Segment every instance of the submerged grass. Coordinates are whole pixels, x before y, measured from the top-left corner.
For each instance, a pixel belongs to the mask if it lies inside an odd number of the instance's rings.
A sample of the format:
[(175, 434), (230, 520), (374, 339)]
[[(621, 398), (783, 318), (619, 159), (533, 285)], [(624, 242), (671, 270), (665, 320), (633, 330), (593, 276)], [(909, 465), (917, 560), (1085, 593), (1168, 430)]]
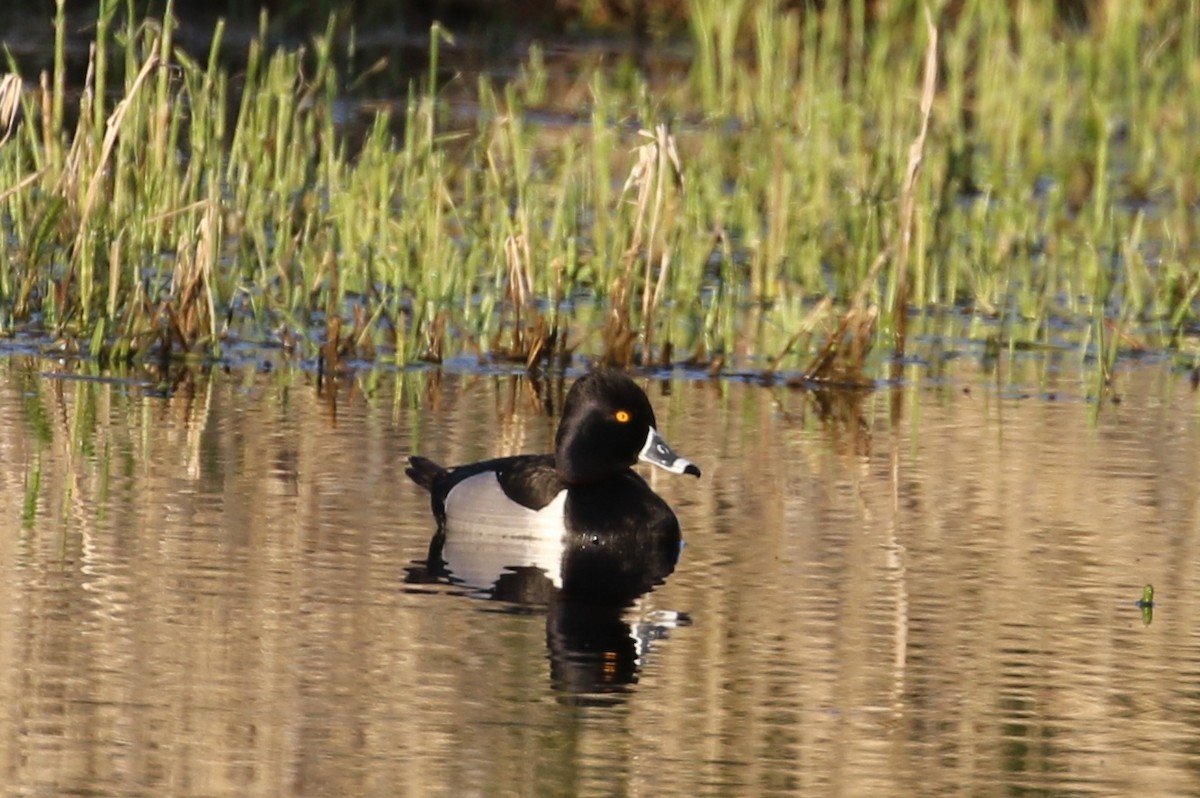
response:
[[(1196, 365), (1200, 284), (1196, 208), (1200, 193), (1200, 72), (1195, 67), (1200, 11), (1195, 3), (1095, 2), (1087, 27), (1072, 27), (1039, 1), (931, 3), (928, 25), (915, 2), (830, 4), (801, 13), (767, 0), (690, 0), (693, 61), (685, 80), (657, 81), (654, 72), (595, 63), (557, 75), (536, 46), (514, 79), (438, 82), (443, 52), (455, 39), (435, 24), (425, 77), (404, 88), (401, 107), (381, 104), (358, 139), (342, 126), (348, 84), (334, 24), (302, 49), (268, 49), (265, 18), (236, 75), (224, 66), (224, 28), (218, 24), (207, 52), (197, 56), (178, 46), (171, 4), (161, 18), (135, 19), (124, 2), (101, 2), (83, 84), (69, 89), (65, 2), (58, 2), (55, 66), (49, 74), (25, 75), (11, 62), (0, 89), (0, 335), (37, 329), (66, 350), (113, 362), (220, 357), (232, 343), (278, 346), (333, 376), (362, 361), (405, 364), (474, 355), (536, 368), (581, 352), (609, 363), (791, 374), (803, 380), (870, 382), (863, 360), (871, 349), (902, 355), (940, 313), (975, 316), (999, 328), (1004, 346), (1078, 347), (1104, 378), (1131, 338)], [(466, 95), (475, 109), (469, 122), (454, 121)], [(570, 119), (569, 125), (540, 124), (537, 114)]]

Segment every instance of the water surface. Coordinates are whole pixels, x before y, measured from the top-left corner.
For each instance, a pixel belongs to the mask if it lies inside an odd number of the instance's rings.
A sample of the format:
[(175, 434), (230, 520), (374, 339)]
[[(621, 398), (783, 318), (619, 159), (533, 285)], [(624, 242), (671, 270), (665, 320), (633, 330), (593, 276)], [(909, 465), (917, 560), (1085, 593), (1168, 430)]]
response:
[[(12, 356), (0, 364), (0, 763), (7, 795), (677, 795), (1198, 794), (1200, 781), (1200, 399), (1185, 376), (1158, 362), (1129, 363), (1116, 378), (1115, 401), (1095, 402), (1072, 374), (1027, 380), (1015, 369), (1003, 380), (964, 359), (939, 378), (858, 396), (856, 401), (731, 381), (643, 379), (668, 441), (704, 468), (703, 480), (647, 473), (681, 519), (686, 545), (672, 575), (625, 613), (585, 613), (554, 604), (487, 601), (466, 586), (412, 579), (434, 532), (426, 495), (403, 476), (403, 455), (414, 450), (447, 464), (550, 447), (560, 386), (511, 377), (427, 372), (357, 378), (333, 391), (302, 372), (194, 374), (171, 392), (131, 379), (83, 379), (82, 367)], [(1157, 588), (1152, 617), (1134, 605), (1146, 582)]]

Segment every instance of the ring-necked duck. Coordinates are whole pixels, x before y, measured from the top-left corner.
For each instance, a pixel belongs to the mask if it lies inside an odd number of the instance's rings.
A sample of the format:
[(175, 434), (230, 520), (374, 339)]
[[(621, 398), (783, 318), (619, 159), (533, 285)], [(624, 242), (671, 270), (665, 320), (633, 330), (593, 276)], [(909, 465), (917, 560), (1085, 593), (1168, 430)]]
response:
[(431, 504), (445, 548), (457, 545), (479, 546), (485, 540), (507, 551), (499, 556), (515, 555), (514, 544), (533, 565), (542, 565), (555, 585), (591, 590), (601, 573), (610, 579), (616, 571), (645, 568), (644, 560), (652, 551), (677, 557), (680, 537), (678, 521), (670, 507), (630, 467), (640, 460), (677, 474), (701, 475), (698, 466), (676, 454), (656, 430), (655, 414), (645, 393), (628, 377), (612, 371), (594, 371), (577, 380), (566, 396), (552, 454), (509, 456), (445, 469), (424, 457), (410, 457), (406, 475), (431, 493)]

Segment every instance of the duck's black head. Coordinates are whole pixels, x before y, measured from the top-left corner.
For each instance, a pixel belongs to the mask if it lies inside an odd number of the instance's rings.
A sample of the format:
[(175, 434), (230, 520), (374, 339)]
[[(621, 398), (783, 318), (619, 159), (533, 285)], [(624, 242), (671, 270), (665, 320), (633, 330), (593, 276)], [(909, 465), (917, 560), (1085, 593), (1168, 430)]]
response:
[(562, 418), (556, 436), (556, 468), (567, 484), (582, 484), (600, 481), (620, 473), (641, 459), (675, 473), (687, 473), (700, 476), (700, 468), (676, 454), (657, 432), (654, 412), (646, 395), (630, 378), (618, 372), (596, 371), (583, 376), (572, 386), (564, 402)]

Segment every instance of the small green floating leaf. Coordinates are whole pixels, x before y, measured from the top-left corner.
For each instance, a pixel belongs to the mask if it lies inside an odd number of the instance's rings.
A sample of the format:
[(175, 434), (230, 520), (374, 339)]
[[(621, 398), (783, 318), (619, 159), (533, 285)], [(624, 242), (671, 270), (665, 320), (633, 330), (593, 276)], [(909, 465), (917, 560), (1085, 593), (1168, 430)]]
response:
[(1148, 626), (1152, 623), (1154, 607), (1154, 588), (1152, 584), (1147, 583), (1143, 588), (1141, 599), (1137, 603), (1141, 610), (1142, 618), (1144, 625)]

